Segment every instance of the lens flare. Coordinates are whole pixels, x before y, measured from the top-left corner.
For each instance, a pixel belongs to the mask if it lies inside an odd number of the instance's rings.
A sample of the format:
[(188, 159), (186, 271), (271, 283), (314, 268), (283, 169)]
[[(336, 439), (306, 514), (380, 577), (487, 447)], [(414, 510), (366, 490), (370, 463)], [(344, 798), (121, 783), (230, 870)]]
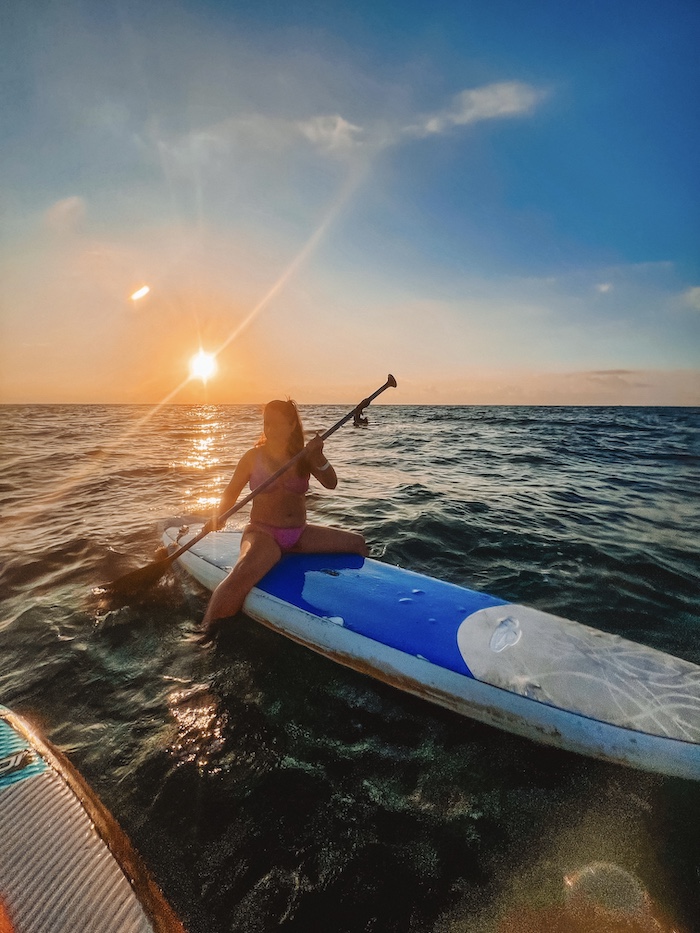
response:
[(201, 350), (191, 358), (189, 366), (191, 379), (198, 379), (205, 383), (217, 372), (217, 365), (215, 355)]
[(140, 299), (146, 295), (150, 292), (150, 286), (144, 285), (130, 296), (132, 301), (136, 301)]

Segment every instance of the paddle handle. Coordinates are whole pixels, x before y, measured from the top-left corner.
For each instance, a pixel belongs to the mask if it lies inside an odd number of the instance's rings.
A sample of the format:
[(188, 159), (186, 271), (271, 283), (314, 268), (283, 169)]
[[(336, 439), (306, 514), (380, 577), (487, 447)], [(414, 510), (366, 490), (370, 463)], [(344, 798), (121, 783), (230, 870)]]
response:
[[(387, 382), (368, 397), (362, 400), (358, 405), (324, 433), (321, 436), (323, 440), (327, 439), (354, 416), (356, 412), (360, 412), (370, 404), (374, 399), (388, 388), (397, 386), (397, 383), (393, 375), (389, 374), (387, 378)], [(287, 469), (288, 465), (282, 468), (282, 472)]]
[[(259, 494), (271, 485), (292, 466), (306, 454), (306, 446), (293, 457), (245, 497), (219, 516), (220, 520), (226, 521), (229, 517), (243, 508)], [(396, 387), (397, 383), (393, 375), (389, 374), (385, 383), (368, 397), (363, 400), (335, 424), (320, 436), (324, 441), (352, 418), (356, 412), (368, 407), (372, 401), (389, 387)], [(202, 539), (209, 533), (210, 529), (202, 529), (193, 539), (181, 547), (166, 559), (171, 563)]]

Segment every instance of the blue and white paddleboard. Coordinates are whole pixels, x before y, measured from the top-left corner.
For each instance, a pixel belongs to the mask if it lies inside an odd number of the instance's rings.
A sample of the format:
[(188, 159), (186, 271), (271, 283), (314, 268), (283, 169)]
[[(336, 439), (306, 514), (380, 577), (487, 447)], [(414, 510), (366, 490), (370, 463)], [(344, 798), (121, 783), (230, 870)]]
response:
[(64, 755), (46, 741), (26, 720), (0, 705), (0, 930), (4, 933), (166, 933), (186, 933), (119, 826)]
[[(248, 616), (340, 663), (474, 719), (553, 746), (611, 762), (700, 781), (700, 666), (566, 619), (372, 560), (352, 555), (287, 555), (249, 594), (243, 607)], [(239, 553), (240, 533), (223, 531), (209, 534), (179, 558), (180, 565), (206, 588), (212, 591), (233, 567)], [(171, 548), (185, 544), (201, 529), (201, 524), (186, 526), (173, 522), (163, 533), (163, 542)]]

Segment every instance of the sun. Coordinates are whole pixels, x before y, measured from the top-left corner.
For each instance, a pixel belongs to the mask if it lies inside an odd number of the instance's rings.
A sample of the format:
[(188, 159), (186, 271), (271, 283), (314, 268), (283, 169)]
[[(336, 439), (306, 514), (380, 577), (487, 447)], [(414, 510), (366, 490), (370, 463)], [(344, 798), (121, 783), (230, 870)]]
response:
[(199, 352), (192, 357), (189, 364), (190, 374), (190, 379), (198, 379), (205, 383), (217, 373), (217, 364), (215, 355), (207, 352), (200, 348)]

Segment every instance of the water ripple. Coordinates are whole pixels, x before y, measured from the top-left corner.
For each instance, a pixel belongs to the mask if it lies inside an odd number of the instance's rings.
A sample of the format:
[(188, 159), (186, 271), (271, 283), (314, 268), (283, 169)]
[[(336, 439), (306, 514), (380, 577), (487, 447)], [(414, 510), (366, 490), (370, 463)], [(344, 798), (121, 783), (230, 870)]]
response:
[[(612, 860), (634, 872), (688, 924), (696, 915), (698, 796), (682, 782), (654, 778), (547, 749), (450, 714), (333, 664), (242, 618), (211, 652), (202, 652), (191, 640), (206, 603), (198, 585), (170, 574), (141, 603), (113, 608), (90, 594), (96, 585), (152, 560), (162, 516), (207, 510), (229, 478), (239, 455), (259, 437), (260, 406), (175, 406), (154, 411), (140, 406), (5, 406), (0, 412), (4, 450), (0, 555), (2, 665), (0, 701), (28, 714), (67, 752), (122, 822), (193, 933), (280, 928), (290, 931), (420, 933), (445, 929), (482, 929), (524, 871), (533, 892), (554, 891), (564, 875), (587, 861)], [(554, 612), (700, 662), (700, 559), (700, 412), (696, 409), (372, 407), (367, 431), (341, 430), (326, 445), (341, 481), (333, 493), (314, 487), (309, 498), (310, 520), (364, 530), (375, 557)], [(342, 406), (303, 408), (309, 428), (330, 426), (346, 413)]]

